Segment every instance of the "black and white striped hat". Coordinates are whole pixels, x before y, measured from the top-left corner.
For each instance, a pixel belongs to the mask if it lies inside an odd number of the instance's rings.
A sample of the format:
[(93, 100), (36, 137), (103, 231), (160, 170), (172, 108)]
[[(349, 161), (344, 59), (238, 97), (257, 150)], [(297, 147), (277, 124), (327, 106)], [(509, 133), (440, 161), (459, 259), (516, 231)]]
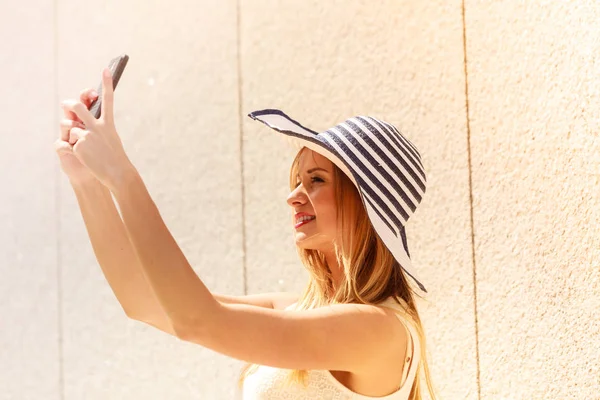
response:
[(264, 123), (271, 128), (292, 138), (295, 143), (308, 148), (326, 157), (342, 170), (351, 180), (357, 188), (371, 222), (381, 239), (407, 274), (415, 281), (421, 290), (426, 291), (416, 273), (410, 258), (405, 230), (405, 224), (421, 201), (426, 189), (426, 177), (420, 154), (414, 145), (391, 124), (369, 116), (355, 116), (321, 133), (316, 132), (303, 126), (278, 109), (266, 109), (252, 112), (247, 116)]

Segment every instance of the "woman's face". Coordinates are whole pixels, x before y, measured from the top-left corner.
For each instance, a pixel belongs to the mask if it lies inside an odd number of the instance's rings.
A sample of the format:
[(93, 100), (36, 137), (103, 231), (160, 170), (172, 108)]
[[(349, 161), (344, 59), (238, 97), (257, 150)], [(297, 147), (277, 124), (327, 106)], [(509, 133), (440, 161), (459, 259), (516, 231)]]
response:
[[(297, 187), (288, 195), (287, 202), (292, 208), (296, 245), (302, 248), (326, 251), (331, 250), (337, 232), (336, 219), (336, 211), (333, 168), (333, 163), (323, 156), (305, 147), (299, 159), (298, 172), (296, 179)], [(315, 218), (311, 220), (303, 221), (299, 219), (298, 213), (304, 213)]]

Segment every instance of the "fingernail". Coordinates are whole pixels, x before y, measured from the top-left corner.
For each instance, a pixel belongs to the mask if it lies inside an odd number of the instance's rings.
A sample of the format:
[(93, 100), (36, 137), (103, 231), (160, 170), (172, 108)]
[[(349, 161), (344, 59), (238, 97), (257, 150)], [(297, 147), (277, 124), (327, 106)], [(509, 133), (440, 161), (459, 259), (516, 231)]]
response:
[(97, 97), (98, 95), (98, 94), (94, 89), (93, 92), (92, 90), (90, 94), (91, 96), (92, 97)]

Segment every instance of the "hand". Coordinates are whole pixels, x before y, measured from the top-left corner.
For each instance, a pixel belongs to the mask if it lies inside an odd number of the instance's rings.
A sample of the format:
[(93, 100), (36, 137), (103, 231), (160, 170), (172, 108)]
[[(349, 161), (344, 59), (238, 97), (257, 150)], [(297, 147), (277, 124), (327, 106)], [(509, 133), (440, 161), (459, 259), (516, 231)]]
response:
[(92, 115), (84, 103), (73, 100), (65, 100), (60, 104), (66, 112), (71, 112), (80, 120), (83, 126), (74, 126), (70, 128), (69, 133), (68, 143), (72, 145), (72, 153), (88, 170), (93, 176), (114, 192), (124, 178), (132, 171), (133, 167), (125, 152), (121, 141), (114, 124), (113, 103), (114, 94), (111, 74), (109, 68), (104, 68), (102, 75), (102, 93), (101, 116), (98, 120)]
[[(77, 184), (97, 180), (85, 165), (81, 163), (77, 157), (73, 153), (73, 145), (76, 141), (70, 142), (70, 132), (71, 128), (77, 127), (82, 129), (86, 127), (77, 116), (73, 112), (63, 109), (66, 118), (60, 121), (60, 136), (54, 144), (59, 158), (62, 170), (65, 172), (72, 184)], [(87, 89), (80, 92), (80, 101), (89, 109), (92, 102), (99, 95), (92, 89)]]

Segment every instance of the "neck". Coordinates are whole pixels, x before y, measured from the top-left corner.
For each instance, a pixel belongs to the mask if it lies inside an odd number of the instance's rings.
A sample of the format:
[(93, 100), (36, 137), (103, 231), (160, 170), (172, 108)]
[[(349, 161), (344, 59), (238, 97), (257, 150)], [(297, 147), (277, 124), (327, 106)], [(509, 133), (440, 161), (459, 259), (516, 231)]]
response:
[(335, 252), (332, 250), (329, 252), (324, 252), (326, 262), (329, 269), (331, 273), (333, 282), (333, 292), (329, 294), (332, 296), (338, 288), (340, 283), (342, 279), (343, 273), (342, 266), (338, 262), (335, 256)]

